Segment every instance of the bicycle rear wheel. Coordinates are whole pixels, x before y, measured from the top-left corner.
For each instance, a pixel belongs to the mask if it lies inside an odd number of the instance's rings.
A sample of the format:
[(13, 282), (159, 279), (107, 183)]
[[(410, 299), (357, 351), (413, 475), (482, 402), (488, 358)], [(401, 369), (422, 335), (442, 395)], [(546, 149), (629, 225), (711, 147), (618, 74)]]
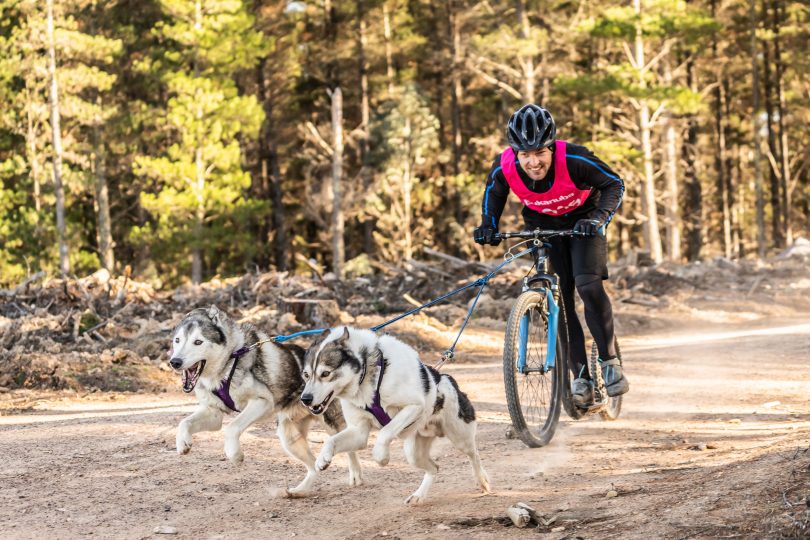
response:
[[(558, 331), (555, 343), (549, 343), (547, 300), (545, 292), (530, 290), (520, 294), (513, 307), (507, 323), (503, 355), (506, 398), (510, 415), (515, 432), (528, 447), (538, 447), (546, 445), (552, 439), (559, 418), (562, 398), (563, 370), (567, 369)], [(556, 346), (556, 363), (548, 371), (544, 370), (547, 348)]]

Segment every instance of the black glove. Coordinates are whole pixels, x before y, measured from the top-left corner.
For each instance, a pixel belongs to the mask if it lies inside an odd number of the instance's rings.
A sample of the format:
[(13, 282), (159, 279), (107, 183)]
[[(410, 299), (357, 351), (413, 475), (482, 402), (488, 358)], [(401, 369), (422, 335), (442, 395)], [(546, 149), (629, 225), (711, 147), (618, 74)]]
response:
[(474, 229), (473, 236), (475, 242), (484, 245), (489, 244), (495, 246), (499, 245), (502, 239), (495, 237), (498, 231), (497, 228), (483, 225)]
[(581, 219), (577, 221), (573, 229), (574, 233), (586, 236), (593, 236), (597, 234), (604, 234), (604, 232), (599, 229), (605, 225), (604, 220), (593, 218), (589, 219)]

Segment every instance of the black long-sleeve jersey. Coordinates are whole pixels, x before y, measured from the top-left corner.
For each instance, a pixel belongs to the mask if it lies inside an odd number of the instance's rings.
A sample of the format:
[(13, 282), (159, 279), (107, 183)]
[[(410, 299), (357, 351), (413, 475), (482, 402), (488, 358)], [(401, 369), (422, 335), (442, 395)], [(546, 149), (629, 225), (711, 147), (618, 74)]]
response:
[[(582, 205), (561, 216), (554, 216), (543, 214), (524, 206), (522, 212), (527, 229), (541, 228), (548, 229), (571, 229), (578, 219), (600, 219), (607, 224), (621, 204), (624, 191), (624, 181), (586, 147), (566, 142), (566, 162), (570, 178), (579, 189), (593, 188), (590, 194)], [(502, 213), (511, 190), (500, 167), (500, 153), (495, 159), (487, 178), (482, 207), (482, 225), (497, 228)], [(529, 190), (542, 194), (551, 188), (555, 174), (555, 164), (553, 160), (544, 180), (535, 181), (529, 178), (516, 159), (515, 164), (521, 179)]]

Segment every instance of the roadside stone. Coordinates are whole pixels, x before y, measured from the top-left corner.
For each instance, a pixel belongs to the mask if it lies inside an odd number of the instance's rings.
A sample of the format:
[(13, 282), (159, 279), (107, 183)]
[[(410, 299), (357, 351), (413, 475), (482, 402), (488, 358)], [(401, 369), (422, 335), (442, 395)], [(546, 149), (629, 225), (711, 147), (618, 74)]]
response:
[(156, 534), (174, 535), (178, 533), (177, 528), (167, 525), (162, 525), (155, 528), (153, 532)]

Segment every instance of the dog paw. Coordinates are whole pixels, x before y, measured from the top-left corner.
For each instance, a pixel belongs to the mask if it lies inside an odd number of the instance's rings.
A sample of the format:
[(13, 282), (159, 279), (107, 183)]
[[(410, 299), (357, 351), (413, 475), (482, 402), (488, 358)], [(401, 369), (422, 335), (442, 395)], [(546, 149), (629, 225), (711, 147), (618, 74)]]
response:
[(238, 448), (232, 449), (226, 448), (225, 453), (228, 460), (234, 465), (240, 465), (244, 460), (244, 454), (240, 447), (236, 447)]
[(192, 446), (192, 441), (190, 435), (182, 435), (178, 434), (176, 438), (176, 449), (179, 455), (183, 455), (188, 454)]
[(483, 494), (489, 494), (493, 493), (493, 491), (490, 483), (489, 478), (485, 477), (480, 480), (479, 486)]
[(293, 487), (295, 488), (288, 488), (284, 490), (286, 494), (286, 498), (291, 498), (289, 499), (298, 498), (303, 498), (308, 497), (312, 493), (311, 489), (307, 488)]
[(411, 495), (405, 500), (405, 504), (411, 506), (417, 506), (423, 504), (426, 500), (426, 496), (420, 494), (418, 490)]
[(331, 463), (331, 457), (326, 456), (322, 454), (316, 459), (315, 467), (318, 471), (322, 471), (328, 468)]
[(387, 445), (375, 445), (373, 449), (372, 456), (376, 463), (377, 463), (381, 466), (385, 466), (389, 463), (390, 457), (389, 449)]
[(362, 475), (359, 471), (355, 472), (350, 470), (349, 474), (348, 485), (351, 487), (357, 487), (362, 485), (363, 483)]

